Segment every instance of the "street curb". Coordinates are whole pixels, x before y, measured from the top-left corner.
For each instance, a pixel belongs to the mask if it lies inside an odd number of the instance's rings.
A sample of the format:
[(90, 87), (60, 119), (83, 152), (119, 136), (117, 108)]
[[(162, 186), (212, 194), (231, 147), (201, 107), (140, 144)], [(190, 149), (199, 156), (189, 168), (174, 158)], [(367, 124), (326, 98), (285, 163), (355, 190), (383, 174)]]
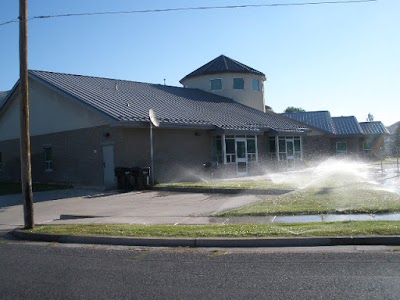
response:
[(17, 229), (12, 232), (13, 236), (24, 240), (48, 242), (85, 244), (116, 245), (135, 246), (162, 247), (209, 247), (234, 248), (273, 247), (305, 247), (328, 246), (363, 246), (367, 245), (371, 246), (375, 245), (378, 246), (400, 246), (400, 236), (356, 236), (326, 237), (266, 238), (150, 238), (144, 237), (88, 236), (71, 235), (49, 234), (33, 233)]
[(237, 188), (239, 189), (221, 188), (196, 188), (174, 187), (152, 187), (151, 190), (154, 191), (180, 192), (194, 193), (213, 194), (235, 194), (258, 195), (280, 195), (295, 191), (292, 189), (243, 189)]

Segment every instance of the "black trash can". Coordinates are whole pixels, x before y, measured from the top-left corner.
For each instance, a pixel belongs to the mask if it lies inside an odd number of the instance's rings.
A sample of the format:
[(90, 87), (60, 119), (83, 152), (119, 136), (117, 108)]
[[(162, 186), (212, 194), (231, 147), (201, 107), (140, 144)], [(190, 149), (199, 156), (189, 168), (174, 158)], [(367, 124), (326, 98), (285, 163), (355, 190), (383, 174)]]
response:
[(144, 168), (134, 167), (136, 168), (132, 168), (132, 174), (134, 174), (135, 180), (135, 189), (139, 190), (143, 190), (149, 188), (150, 188), (150, 168), (148, 167)]
[(118, 189), (121, 190), (125, 190), (125, 191), (129, 190), (133, 188), (131, 170), (130, 168), (121, 167), (117, 167), (116, 169), (115, 167), (115, 175), (117, 178)]

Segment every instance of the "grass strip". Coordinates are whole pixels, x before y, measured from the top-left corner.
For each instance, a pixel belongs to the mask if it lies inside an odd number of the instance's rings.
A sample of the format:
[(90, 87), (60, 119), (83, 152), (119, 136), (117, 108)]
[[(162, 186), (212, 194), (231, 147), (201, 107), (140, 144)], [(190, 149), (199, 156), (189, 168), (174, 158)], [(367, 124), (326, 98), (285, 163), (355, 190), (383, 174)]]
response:
[[(7, 182), (0, 182), (0, 195), (16, 194), (21, 193), (21, 183)], [(67, 189), (72, 188), (72, 186), (71, 185), (51, 184), (38, 184), (34, 183), (32, 186), (33, 192), (46, 191), (54, 190)]]
[(299, 215), (322, 214), (378, 214), (400, 212), (400, 195), (385, 190), (373, 189), (369, 186), (363, 183), (354, 183), (343, 186), (334, 186), (324, 185), (317, 187), (311, 187), (261, 201), (244, 207), (222, 213), (217, 216), (227, 217), (250, 216), (281, 215)]
[(37, 233), (63, 234), (76, 235), (120, 236), (131, 237), (158, 237), (215, 238), (219, 237), (230, 238), (278, 237), (289, 237), (302, 236), (306, 237), (315, 236), (347, 236), (370, 235), (400, 235), (400, 221), (346, 221), (344, 222), (308, 223), (285, 223), (263, 224), (203, 225), (133, 225), (101, 224), (71, 225), (47, 225), (37, 226), (32, 230), (26, 231)]
[(256, 181), (221, 181), (199, 182), (190, 182), (172, 183), (158, 184), (154, 187), (161, 187), (184, 188), (196, 188), (200, 189), (202, 188), (206, 189), (209, 188), (232, 189), (266, 189), (264, 190), (273, 189), (281, 190), (292, 189), (295, 187), (290, 184), (277, 184), (267, 180), (260, 180)]

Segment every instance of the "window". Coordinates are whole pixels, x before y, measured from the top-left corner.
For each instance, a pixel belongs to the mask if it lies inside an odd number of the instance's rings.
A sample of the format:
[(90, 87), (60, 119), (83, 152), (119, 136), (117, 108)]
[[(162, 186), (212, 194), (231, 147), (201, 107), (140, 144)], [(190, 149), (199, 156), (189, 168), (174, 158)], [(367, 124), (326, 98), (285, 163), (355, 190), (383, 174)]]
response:
[(366, 151), (371, 151), (372, 149), (372, 144), (373, 144), (371, 140), (366, 140), (368, 141), (364, 141), (363, 144), (363, 150)]
[(259, 80), (255, 79), (253, 79), (252, 82), (252, 89), (255, 91), (260, 91), (260, 84)]
[(279, 144), (278, 142), (279, 148), (279, 160), (285, 160), (287, 159), (286, 148), (286, 141), (285, 137), (279, 137)]
[(236, 156), (235, 143), (235, 139), (233, 138), (227, 138), (225, 139), (226, 151), (226, 162), (228, 163), (232, 163), (236, 162)]
[(347, 143), (345, 142), (337, 142), (336, 145), (336, 154), (340, 155), (342, 154), (346, 154), (347, 152)]
[(222, 141), (221, 136), (215, 136), (213, 139), (213, 162), (216, 162), (220, 164), (223, 163), (222, 145)]
[(233, 89), (244, 89), (244, 79), (242, 78), (233, 78)]
[(256, 140), (254, 136), (248, 136), (247, 139), (247, 161), (249, 162), (253, 161), (257, 161)]
[(210, 89), (213, 90), (222, 90), (222, 79), (211, 79), (210, 84)]
[[(279, 151), (278, 156), (278, 160), (302, 160), (302, 142), (300, 136), (280, 136), (278, 137), (269, 137), (267, 147), (268, 155), (269, 159), (277, 159), (277, 151)], [(278, 146), (279, 150), (276, 150)], [(278, 142), (278, 144), (275, 143)]]
[(44, 147), (44, 155), (45, 167), (45, 171), (52, 171), (53, 169), (52, 151), (52, 147)]
[(269, 137), (268, 140), (267, 148), (268, 156), (269, 159), (273, 159), (276, 158), (276, 144), (275, 137)]
[(294, 137), (294, 147), (295, 155), (295, 159), (301, 159), (301, 142), (300, 137)]

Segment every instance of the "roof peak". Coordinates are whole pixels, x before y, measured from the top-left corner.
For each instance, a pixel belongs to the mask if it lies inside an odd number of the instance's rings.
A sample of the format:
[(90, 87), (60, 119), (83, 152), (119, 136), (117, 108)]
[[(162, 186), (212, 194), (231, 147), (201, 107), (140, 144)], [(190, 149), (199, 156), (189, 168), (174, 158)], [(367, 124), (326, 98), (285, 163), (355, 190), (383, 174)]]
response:
[(265, 77), (265, 74), (248, 66), (229, 57), (225, 55), (221, 54), (221, 55), (210, 61), (194, 71), (190, 73), (180, 80), (181, 83), (187, 79), (209, 74), (228, 73), (247, 73)]

